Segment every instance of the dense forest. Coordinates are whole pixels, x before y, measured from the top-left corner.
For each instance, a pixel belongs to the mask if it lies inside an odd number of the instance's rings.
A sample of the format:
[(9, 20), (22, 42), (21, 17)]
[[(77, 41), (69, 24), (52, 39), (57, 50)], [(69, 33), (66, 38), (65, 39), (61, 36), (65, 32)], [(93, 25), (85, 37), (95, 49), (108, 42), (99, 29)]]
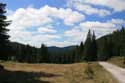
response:
[(6, 21), (7, 17), (5, 15), (6, 11), (5, 10), (6, 4), (0, 3), (0, 59), (3, 60), (9, 60), (21, 62), (34, 63), (61, 63), (61, 64), (78, 62), (85, 61), (92, 61), (103, 60), (107, 60), (111, 58), (113, 56), (125, 56), (125, 28), (123, 27), (119, 30), (113, 32), (113, 33), (103, 36), (102, 37), (97, 39), (94, 32), (91, 32), (91, 30), (88, 31), (88, 34), (86, 39), (85, 42), (81, 42), (80, 45), (76, 46), (71, 46), (62, 48), (56, 47), (47, 47), (44, 43), (43, 45), (42, 43), (40, 48), (33, 47), (29, 45), (19, 44), (21, 43), (13, 42), (9, 41), (9, 36), (7, 33), (9, 30), (5, 28), (10, 24), (11, 24), (11, 21)]

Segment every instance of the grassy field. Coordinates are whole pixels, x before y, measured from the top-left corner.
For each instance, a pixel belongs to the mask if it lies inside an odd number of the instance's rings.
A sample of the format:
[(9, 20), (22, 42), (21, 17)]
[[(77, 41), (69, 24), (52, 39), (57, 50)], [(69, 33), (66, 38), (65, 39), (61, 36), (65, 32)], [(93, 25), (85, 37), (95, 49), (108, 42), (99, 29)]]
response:
[(125, 64), (123, 64), (124, 60), (124, 57), (114, 57), (109, 60), (107, 61), (111, 63), (119, 66), (125, 68)]
[(5, 70), (0, 72), (0, 83), (117, 83), (116, 80), (113, 79), (111, 75), (107, 72), (100, 66), (95, 62), (91, 63), (90, 66), (94, 72), (94, 76), (93, 79), (90, 79), (86, 78), (86, 76), (84, 72), (88, 65), (87, 63), (83, 63), (67, 64), (35, 64), (20, 63), (10, 62), (1, 62), (0, 64), (4, 66), (5, 68)]

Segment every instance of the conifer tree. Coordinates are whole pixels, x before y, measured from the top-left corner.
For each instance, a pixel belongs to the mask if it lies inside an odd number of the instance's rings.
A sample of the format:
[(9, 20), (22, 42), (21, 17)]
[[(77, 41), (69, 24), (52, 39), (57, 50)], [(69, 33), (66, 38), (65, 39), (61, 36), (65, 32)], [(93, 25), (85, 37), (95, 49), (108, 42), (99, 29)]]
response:
[(104, 43), (102, 47), (102, 49), (99, 56), (98, 55), (99, 60), (104, 60), (104, 61), (108, 59), (110, 55), (109, 54), (108, 42), (106, 36), (104, 39)]
[(125, 28), (123, 27), (122, 26), (120, 38), (121, 39), (120, 44), (121, 49), (120, 50), (120, 55), (123, 56), (124, 56), (124, 65), (125, 63)]
[(40, 50), (40, 58), (41, 58), (40, 62), (48, 62), (49, 58), (48, 55), (48, 51), (47, 47), (43, 44), (42, 43)]
[(9, 39), (8, 41), (9, 35), (7, 33), (9, 30), (5, 28), (10, 24), (10, 22), (5, 20), (7, 19), (5, 15), (6, 11), (5, 9), (6, 5), (7, 4), (0, 3), (0, 59), (5, 60), (9, 59), (8, 58), (9, 53), (8, 55), (9, 49), (8, 45)]
[(93, 32), (92, 38), (91, 49), (91, 60), (93, 61), (97, 60), (97, 46), (95, 33)]
[(79, 48), (78, 49), (79, 53), (78, 51), (79, 59), (81, 59), (82, 60), (84, 56), (84, 46), (83, 42), (81, 42)]
[(87, 36), (84, 47), (84, 59), (88, 61), (92, 60), (91, 59), (91, 48), (92, 38), (91, 31), (89, 29)]

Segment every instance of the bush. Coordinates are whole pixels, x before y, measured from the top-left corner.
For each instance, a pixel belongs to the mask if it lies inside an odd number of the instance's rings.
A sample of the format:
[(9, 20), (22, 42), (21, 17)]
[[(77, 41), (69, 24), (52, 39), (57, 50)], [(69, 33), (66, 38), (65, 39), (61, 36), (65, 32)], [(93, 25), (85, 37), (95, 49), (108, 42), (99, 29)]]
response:
[(94, 72), (92, 68), (89, 63), (88, 63), (87, 67), (84, 72), (85, 75), (87, 79), (93, 79), (94, 75)]

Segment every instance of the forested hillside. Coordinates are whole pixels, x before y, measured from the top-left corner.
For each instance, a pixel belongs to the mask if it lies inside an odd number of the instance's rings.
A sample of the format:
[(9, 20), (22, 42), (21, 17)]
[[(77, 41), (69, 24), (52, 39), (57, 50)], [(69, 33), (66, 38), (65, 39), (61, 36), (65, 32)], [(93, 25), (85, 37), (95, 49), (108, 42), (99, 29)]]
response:
[[(25, 45), (18, 43), (14, 42), (10, 42), (9, 45), (11, 47), (10, 51), (11, 49), (10, 55), (12, 55), (7, 58), (10, 60), (12, 60), (21, 62), (38, 63), (44, 62), (47, 63), (71, 63), (83, 61), (91, 61), (102, 60), (106, 60), (112, 57), (113, 56), (124, 56), (125, 48), (125, 30), (123, 26), (121, 30), (114, 31), (113, 33), (103, 36), (100, 38), (96, 40), (95, 41), (95, 37), (94, 32), (92, 36), (91, 31), (88, 32), (88, 36), (86, 41), (84, 42), (86, 43), (80, 42), (82, 43), (78, 46), (71, 46), (62, 48), (51, 46), (53, 47), (48, 47), (42, 43), (41, 48), (39, 48), (33, 47), (29, 45)], [(92, 40), (90, 39), (93, 38)]]

